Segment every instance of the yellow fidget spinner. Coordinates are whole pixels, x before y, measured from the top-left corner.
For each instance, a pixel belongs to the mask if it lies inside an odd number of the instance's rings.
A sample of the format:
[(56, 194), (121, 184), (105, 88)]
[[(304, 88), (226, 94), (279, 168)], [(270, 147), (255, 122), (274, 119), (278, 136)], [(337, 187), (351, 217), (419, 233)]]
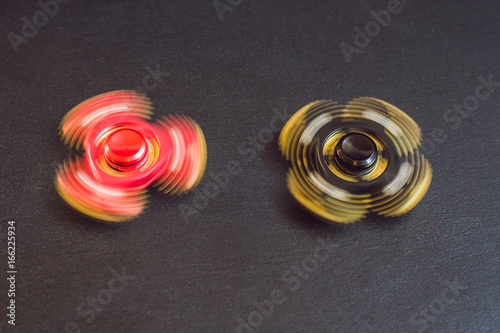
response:
[(279, 145), (282, 153), (292, 164), (287, 179), (289, 190), (294, 197), (302, 206), (315, 215), (329, 222), (350, 223), (362, 219), (370, 212), (389, 217), (401, 215), (415, 207), (425, 194), (431, 183), (432, 171), (430, 164), (418, 150), (423, 136), (417, 123), (401, 110), (391, 104), (375, 98), (363, 97), (352, 100), (346, 106), (326, 99), (308, 104), (292, 116), (283, 128), (279, 138)]

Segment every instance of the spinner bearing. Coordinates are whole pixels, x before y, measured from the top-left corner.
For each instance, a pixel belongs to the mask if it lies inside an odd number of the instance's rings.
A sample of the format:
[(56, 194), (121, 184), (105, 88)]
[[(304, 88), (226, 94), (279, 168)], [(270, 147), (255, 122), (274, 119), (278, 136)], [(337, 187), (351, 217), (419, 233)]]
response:
[(148, 98), (133, 91), (116, 91), (100, 95), (83, 102), (70, 111), (62, 120), (60, 126), (60, 134), (65, 143), (82, 152), (82, 156), (64, 163), (58, 170), (55, 181), (56, 189), (65, 201), (80, 212), (99, 220), (114, 222), (126, 221), (140, 215), (147, 202), (146, 188), (152, 184), (165, 193), (182, 193), (190, 190), (199, 182), (204, 172), (206, 161), (206, 143), (200, 127), (190, 118), (179, 116), (166, 117), (156, 123), (146, 122), (150, 117), (152, 108)]
[(294, 198), (308, 211), (329, 222), (350, 223), (361, 219), (371, 212), (384, 216), (391, 217), (403, 214), (415, 207), (425, 194), (431, 183), (432, 171), (430, 164), (418, 150), (422, 137), (420, 129), (414, 120), (398, 108), (379, 99), (363, 97), (352, 100), (345, 106), (329, 100), (316, 101), (305, 106), (292, 116), (283, 129), (279, 138), (279, 145), (282, 153), (291, 163), (287, 181), (289, 189)]

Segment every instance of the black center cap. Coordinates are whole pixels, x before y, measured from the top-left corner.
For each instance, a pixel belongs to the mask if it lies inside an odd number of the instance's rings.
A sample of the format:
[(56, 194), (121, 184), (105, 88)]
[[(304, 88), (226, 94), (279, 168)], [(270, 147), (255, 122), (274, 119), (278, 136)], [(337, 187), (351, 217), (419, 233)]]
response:
[(368, 136), (357, 133), (349, 134), (345, 136), (340, 140), (335, 149), (335, 154), (338, 161), (340, 163), (346, 168), (350, 170), (357, 171), (365, 170), (371, 167), (376, 158), (376, 148), (374, 143)]

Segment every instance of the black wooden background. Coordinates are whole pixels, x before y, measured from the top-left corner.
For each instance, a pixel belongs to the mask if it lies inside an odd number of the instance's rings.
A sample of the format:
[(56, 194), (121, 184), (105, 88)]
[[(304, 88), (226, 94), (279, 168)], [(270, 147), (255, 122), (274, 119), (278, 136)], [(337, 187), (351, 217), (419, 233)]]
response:
[[(0, 331), (27, 332), (496, 332), (500, 331), (499, 210), (500, 3), (496, 1), (398, 1), (394, 0), (322, 1), (151, 1), (25, 1), (3, 0), (0, 5), (0, 102), (1, 196)], [(411, 213), (393, 220), (373, 216), (353, 225), (324, 225), (295, 205), (286, 188), (287, 163), (280, 156), (276, 140), (284, 119), (309, 102), (325, 98), (345, 102), (359, 96), (374, 96), (400, 107), (418, 122), (425, 137), (424, 150), (433, 165), (434, 177), (427, 196)], [(174, 113), (189, 115), (200, 123), (208, 143), (207, 175), (193, 192), (182, 196), (164, 196), (152, 191), (149, 208), (134, 222), (117, 226), (98, 225), (70, 209), (59, 197), (52, 185), (56, 167), (72, 154), (57, 137), (57, 125), (65, 113), (85, 98), (116, 89), (138, 89), (148, 94), (155, 106), (155, 118)], [(8, 325), (7, 221), (16, 221), (16, 326)]]

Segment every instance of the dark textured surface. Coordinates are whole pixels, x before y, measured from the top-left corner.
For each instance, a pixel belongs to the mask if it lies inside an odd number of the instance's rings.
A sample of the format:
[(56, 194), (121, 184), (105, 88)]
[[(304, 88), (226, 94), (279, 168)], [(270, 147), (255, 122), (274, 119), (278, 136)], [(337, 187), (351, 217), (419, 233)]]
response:
[[(353, 45), (355, 29), (373, 20), (370, 12), (388, 8), (388, 1), (242, 1), (220, 21), (211, 0), (189, 3), (185, 1), (70, 1), (15, 54), (8, 37), (9, 32), (21, 34), (24, 16), (30, 19), (41, 8), (36, 2), (5, 0), (0, 5), (0, 69), (1, 222), (1, 308), (6, 312), (8, 286), (6, 282), (7, 220), (17, 221), (17, 327), (8, 326), (6, 314), (1, 314), (0, 331), (60, 332), (73, 326), (84, 332), (237, 332), (238, 318), (254, 320), (259, 332), (500, 332), (499, 221), (499, 132), (500, 83), (471, 115), (447, 112), (473, 94), (481, 76), (500, 82), (500, 3), (496, 1), (411, 1), (402, 8), (361, 53), (355, 53), (348, 65), (340, 48), (341, 41)], [(400, 107), (418, 122), (426, 138), (426, 155), (433, 165), (434, 178), (427, 196), (411, 213), (394, 220), (373, 216), (360, 223), (344, 226), (325, 226), (295, 206), (285, 186), (287, 165), (277, 148), (277, 132), (270, 122), (277, 110), (290, 114), (315, 99), (329, 98), (343, 102), (359, 96), (374, 96)], [(158, 82), (147, 80), (156, 118), (171, 113), (187, 114), (199, 122), (205, 134), (209, 151), (207, 175), (193, 193), (179, 197), (162, 196), (152, 191), (150, 206), (138, 220), (119, 226), (99, 225), (74, 212), (58, 197), (52, 182), (57, 165), (71, 155), (55, 133), (62, 116), (79, 101), (109, 90), (139, 88), (151, 67), (162, 70)], [(106, 292), (114, 277), (111, 268), (136, 277), (113, 294)], [(285, 297), (261, 323), (255, 303), (277, 298)], [(316, 267), (311, 259), (319, 243), (328, 239), (333, 244)], [(113, 298), (91, 316), (87, 302), (97, 296)], [(227, 170), (232, 171), (224, 186), (214, 187), (211, 179)], [(199, 208), (187, 220), (182, 217), (181, 206)], [(312, 271), (299, 278), (295, 270), (303, 264)], [(455, 280), (463, 288), (449, 292), (446, 282)], [(199, 198), (204, 191), (212, 195), (206, 202)]]

